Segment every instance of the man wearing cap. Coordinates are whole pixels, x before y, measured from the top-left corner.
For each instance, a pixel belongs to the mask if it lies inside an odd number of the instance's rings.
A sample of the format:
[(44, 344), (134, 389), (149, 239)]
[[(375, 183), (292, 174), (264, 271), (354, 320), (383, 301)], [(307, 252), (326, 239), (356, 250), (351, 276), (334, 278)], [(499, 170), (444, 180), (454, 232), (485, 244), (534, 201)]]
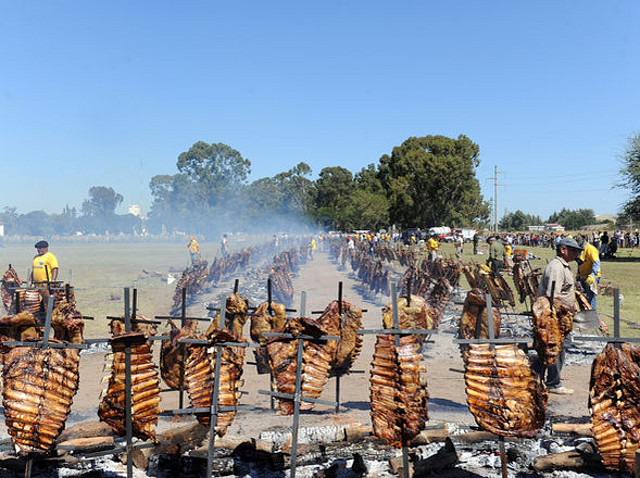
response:
[(58, 261), (55, 255), (48, 251), (49, 243), (43, 240), (36, 243), (35, 246), (37, 253), (33, 259), (31, 276), (31, 280), (33, 284), (44, 283), (57, 280), (59, 268)]
[[(557, 242), (556, 255), (546, 266), (542, 275), (537, 292), (538, 297), (545, 296), (549, 297), (560, 298), (570, 307), (575, 309), (576, 305), (575, 290), (575, 279), (569, 264), (576, 259), (583, 249), (573, 238), (564, 237)], [(564, 365), (565, 353), (563, 348), (556, 362), (547, 368), (546, 384), (550, 393), (563, 394), (572, 394), (574, 390), (561, 386), (561, 371)], [(536, 367), (539, 371), (543, 371), (539, 363)]]

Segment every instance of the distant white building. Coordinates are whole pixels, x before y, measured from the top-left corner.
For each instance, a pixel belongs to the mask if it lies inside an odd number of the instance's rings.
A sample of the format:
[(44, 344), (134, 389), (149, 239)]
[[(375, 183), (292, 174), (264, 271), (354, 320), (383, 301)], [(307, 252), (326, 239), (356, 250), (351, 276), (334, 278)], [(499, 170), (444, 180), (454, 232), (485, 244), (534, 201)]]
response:
[(0, 237), (4, 237), (4, 223), (0, 222)]
[(141, 209), (140, 205), (136, 204), (133, 204), (128, 206), (128, 214), (130, 214), (139, 217), (141, 216)]
[(548, 223), (544, 224), (544, 230), (549, 230), (558, 232), (562, 232), (566, 229), (564, 227), (558, 224), (554, 223)]

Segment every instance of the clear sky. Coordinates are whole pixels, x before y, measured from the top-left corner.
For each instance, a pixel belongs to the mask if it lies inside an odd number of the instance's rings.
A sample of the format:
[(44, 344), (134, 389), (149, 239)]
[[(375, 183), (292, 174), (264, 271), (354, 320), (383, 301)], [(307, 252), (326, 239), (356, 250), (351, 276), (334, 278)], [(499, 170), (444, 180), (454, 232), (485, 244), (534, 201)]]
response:
[(13, 205), (21, 213), (37, 210), (59, 213), (65, 205), (79, 208), (92, 186), (110, 186), (124, 196), (123, 213), (127, 204), (139, 203), (146, 213), (150, 205), (149, 179), (158, 174), (177, 174), (176, 158), (198, 141), (227, 144), (252, 161), (252, 180), (286, 171), (302, 161), (311, 165), (315, 177), (325, 167), (342, 166), (355, 173), (411, 136), (465, 134), (480, 146), (481, 165), (476, 172), (486, 200), (494, 196), (494, 167), (498, 167), (498, 214), (519, 209), (545, 218), (562, 208), (592, 208), (596, 214), (615, 214), (628, 192), (612, 188), (619, 180), (620, 158), (629, 137), (640, 130), (640, 3), (634, 0), (582, 1), (379, 1), (375, 0), (265, 1), (14, 1), (0, 1), (0, 151), (2, 186), (0, 209)]

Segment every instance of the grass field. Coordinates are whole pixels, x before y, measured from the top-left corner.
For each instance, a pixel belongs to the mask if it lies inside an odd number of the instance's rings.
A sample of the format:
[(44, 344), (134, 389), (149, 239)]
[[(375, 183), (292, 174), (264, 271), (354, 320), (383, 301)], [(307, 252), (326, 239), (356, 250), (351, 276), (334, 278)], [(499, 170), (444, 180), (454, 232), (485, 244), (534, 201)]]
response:
[[(74, 285), (78, 307), (82, 314), (96, 318), (86, 324), (86, 337), (101, 337), (107, 335), (106, 316), (122, 315), (124, 310), (123, 291), (125, 287), (138, 289), (138, 312), (151, 318), (157, 315), (168, 315), (172, 307), (175, 283), (169, 284), (164, 280), (169, 272), (178, 278), (184, 268), (189, 265), (189, 257), (185, 244), (179, 243), (103, 243), (99, 244), (55, 244), (49, 249), (58, 257), (60, 264), (60, 280)], [(600, 284), (609, 284), (619, 289), (624, 298), (620, 318), (640, 323), (640, 284), (636, 279), (640, 270), (640, 250), (619, 249), (618, 259), (602, 262), (603, 277)], [(8, 245), (0, 249), (0, 268), (2, 272), (12, 263), (22, 280), (26, 279), (35, 250), (32, 245)], [(599, 295), (598, 300), (598, 311), (613, 333), (613, 296)], [(538, 258), (531, 261), (533, 266), (544, 267), (554, 254), (554, 250), (547, 248), (526, 248)], [(202, 243), (201, 248), (204, 260), (211, 260), (219, 251), (218, 243)], [(472, 244), (466, 244), (462, 261), (484, 263), (487, 255), (472, 255)], [(622, 321), (621, 332), (623, 336), (640, 336), (640, 329)], [(441, 253), (446, 257), (455, 257), (453, 244), (441, 244)], [(468, 287), (463, 276), (462, 287)], [(486, 244), (482, 244), (480, 250), (486, 250)], [(513, 285), (510, 276), (506, 276), (508, 282)], [(237, 244), (239, 248), (248, 244)], [(519, 303), (517, 309), (523, 310)], [(575, 262), (571, 267), (576, 270)]]
[[(637, 279), (640, 272), (640, 249), (618, 249), (617, 259), (601, 261), (602, 276), (600, 285), (612, 284), (613, 288), (618, 288), (623, 298), (623, 304), (620, 309), (621, 325), (621, 336), (640, 336), (640, 327), (631, 326), (625, 320), (640, 323), (640, 284)], [(597, 299), (597, 308), (600, 316), (609, 327), (611, 335), (613, 332), (613, 296), (600, 294)], [(530, 261), (533, 267), (539, 267), (544, 268), (556, 253), (552, 248), (526, 247), (527, 250), (538, 258)], [(487, 255), (473, 255), (473, 244), (465, 244), (462, 261), (467, 262), (485, 263)], [(441, 245), (440, 249), (443, 256), (455, 258), (454, 245), (445, 243)], [(508, 283), (513, 287), (513, 282), (510, 276), (504, 275)], [(483, 244), (478, 248), (482, 252), (486, 252), (487, 245)], [(572, 270), (577, 273), (577, 265), (574, 261), (572, 265)], [(468, 287), (463, 275), (462, 280), (463, 287)], [(517, 303), (516, 310), (522, 310), (523, 306)]]

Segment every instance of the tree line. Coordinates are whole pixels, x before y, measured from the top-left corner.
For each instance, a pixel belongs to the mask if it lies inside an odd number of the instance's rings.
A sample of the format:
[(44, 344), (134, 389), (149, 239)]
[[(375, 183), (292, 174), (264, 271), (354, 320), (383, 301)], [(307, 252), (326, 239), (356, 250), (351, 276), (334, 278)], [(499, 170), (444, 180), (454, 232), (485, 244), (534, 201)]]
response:
[[(476, 173), (479, 163), (479, 146), (463, 134), (455, 138), (437, 135), (409, 138), (390, 152), (355, 173), (341, 166), (326, 167), (319, 172), (315, 180), (311, 179), (313, 171), (307, 163), (301, 162), (290, 170), (250, 182), (251, 161), (229, 145), (199, 141), (178, 156), (175, 174), (156, 175), (150, 180), (151, 208), (145, 220), (131, 214), (117, 215), (115, 211), (125, 198), (111, 187), (101, 186), (91, 187), (80, 211), (68, 206), (59, 214), (49, 214), (39, 210), (19, 215), (15, 207), (5, 207), (0, 219), (5, 225), (5, 233), (43, 236), (76, 234), (135, 233), (147, 232), (157, 234), (175, 231), (204, 234), (218, 234), (224, 231), (275, 231), (301, 227), (341, 230), (395, 228), (401, 229), (441, 225), (486, 227), (491, 209), (482, 196)], [(621, 216), (623, 221), (640, 220), (640, 134), (630, 138), (623, 159), (621, 186), (632, 190), (632, 199), (624, 206)], [(568, 229), (578, 229), (596, 220), (592, 209), (562, 210), (549, 217), (546, 222), (560, 223)], [(527, 225), (542, 225), (541, 218), (518, 211), (503, 216), (499, 224), (502, 230), (525, 230)]]

